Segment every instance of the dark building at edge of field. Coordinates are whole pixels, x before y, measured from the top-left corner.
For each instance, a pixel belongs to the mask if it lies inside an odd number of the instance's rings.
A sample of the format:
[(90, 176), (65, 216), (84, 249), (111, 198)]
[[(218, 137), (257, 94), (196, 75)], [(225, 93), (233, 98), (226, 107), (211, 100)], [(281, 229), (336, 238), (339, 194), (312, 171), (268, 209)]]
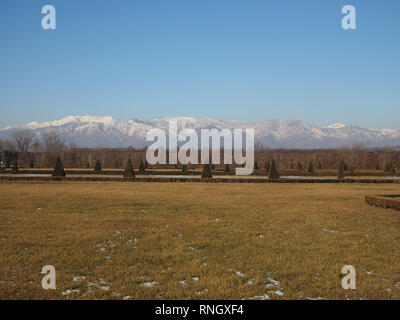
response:
[(10, 151), (0, 151), (0, 168), (8, 168), (12, 167), (15, 162), (18, 162), (18, 152)]

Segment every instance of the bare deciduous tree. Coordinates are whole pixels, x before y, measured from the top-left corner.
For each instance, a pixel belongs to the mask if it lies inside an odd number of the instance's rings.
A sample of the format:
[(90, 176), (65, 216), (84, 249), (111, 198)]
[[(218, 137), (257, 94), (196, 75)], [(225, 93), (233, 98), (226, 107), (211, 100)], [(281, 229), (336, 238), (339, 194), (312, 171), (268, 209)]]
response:
[(20, 129), (16, 131), (15, 131), (12, 136), (16, 144), (18, 150), (22, 153), (26, 152), (28, 151), (33, 139), (36, 133), (29, 129)]
[(16, 147), (14, 141), (10, 140), (4, 140), (3, 143), (3, 149), (1, 150), (8, 151), (16, 151)]
[(33, 141), (31, 148), (33, 152), (38, 152), (42, 151), (42, 146), (39, 140), (37, 139)]
[(44, 147), (47, 152), (59, 151), (63, 151), (65, 148), (65, 143), (64, 141), (59, 135), (56, 131), (52, 131), (45, 133), (42, 135)]
[(263, 151), (267, 149), (264, 145), (259, 142), (256, 142), (254, 145), (254, 151)]

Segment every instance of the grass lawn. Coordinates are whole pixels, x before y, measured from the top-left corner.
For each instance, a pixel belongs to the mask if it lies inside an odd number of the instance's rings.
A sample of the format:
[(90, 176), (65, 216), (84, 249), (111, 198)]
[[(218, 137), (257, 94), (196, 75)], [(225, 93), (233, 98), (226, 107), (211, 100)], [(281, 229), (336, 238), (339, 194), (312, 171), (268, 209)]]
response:
[[(400, 185), (354, 184), (243, 184), (91, 182), (0, 182), (0, 299), (165, 299), (248, 299), (266, 294), (272, 299), (303, 299), (319, 297), (333, 299), (398, 299), (400, 295), (400, 212), (370, 207), (363, 201), (366, 194), (400, 193)], [(341, 268), (347, 264), (355, 266), (357, 273), (357, 290), (344, 290), (341, 286)], [(54, 265), (57, 273), (57, 290), (44, 290), (41, 286), (41, 268), (46, 265)]]

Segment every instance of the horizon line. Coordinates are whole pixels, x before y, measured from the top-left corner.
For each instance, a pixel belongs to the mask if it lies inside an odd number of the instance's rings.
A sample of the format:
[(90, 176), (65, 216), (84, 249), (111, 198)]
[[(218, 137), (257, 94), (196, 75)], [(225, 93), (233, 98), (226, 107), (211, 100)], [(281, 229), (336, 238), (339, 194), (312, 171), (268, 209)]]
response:
[[(166, 121), (174, 119), (179, 120), (189, 119), (196, 120), (207, 120), (222, 121), (244, 123), (263, 123), (273, 121), (294, 121), (304, 123), (319, 128), (327, 128), (336, 129), (331, 127), (335, 125), (342, 125), (346, 127), (358, 128), (372, 130), (385, 130), (400, 131), (400, 129), (389, 129), (384, 127), (378, 128), (362, 127), (357, 125), (347, 124), (343, 122), (332, 122), (331, 124), (323, 126), (314, 124), (307, 121), (295, 119), (296, 118), (275, 118), (256, 121), (246, 121), (231, 119), (222, 119), (207, 117), (178, 116), (173, 116), (150, 118), (144, 118), (132, 117), (126, 120), (117, 120), (114, 116), (110, 115), (91, 115), (87, 114), (83, 115), (74, 115), (70, 114), (61, 118), (53, 120), (46, 120), (42, 121), (34, 120), (27, 122), (24, 124), (10, 125), (0, 128), (0, 131), (23, 128), (31, 124), (35, 124), (42, 125), (47, 123), (51, 124), (51, 123), (60, 121), (65, 120), (69, 118), (78, 118), (80, 121), (83, 118), (94, 118), (98, 119), (105, 118), (110, 118), (116, 122), (120, 123), (132, 121), (145, 121), (164, 120)], [(85, 121), (89, 123), (93, 121)]]

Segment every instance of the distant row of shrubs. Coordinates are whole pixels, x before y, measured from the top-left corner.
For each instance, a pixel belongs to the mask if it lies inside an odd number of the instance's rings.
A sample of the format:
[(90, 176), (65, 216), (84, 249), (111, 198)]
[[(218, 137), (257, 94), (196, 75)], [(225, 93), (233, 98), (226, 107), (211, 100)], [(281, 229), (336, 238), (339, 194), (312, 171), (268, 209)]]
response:
[[(270, 160), (266, 162), (263, 170), (264, 174), (270, 179), (279, 179), (280, 177), (274, 158)], [(352, 166), (348, 167), (342, 159), (338, 164), (337, 179), (344, 179), (346, 170), (351, 175), (355, 174), (355, 170)], [(65, 171), (60, 156), (56, 160), (56, 165), (53, 171), (53, 176), (57, 177), (61, 177), (65, 176)], [(135, 171), (131, 160), (129, 157), (124, 172), (124, 177), (131, 178), (135, 178)], [(215, 169), (214, 164), (203, 165), (202, 178), (212, 178), (212, 173)], [(145, 161), (141, 160), (138, 171), (140, 175), (146, 174), (147, 166)], [(102, 167), (100, 161), (97, 159), (93, 172), (98, 174), (102, 173)], [(389, 162), (385, 168), (385, 172), (390, 173), (396, 173), (396, 169)], [(189, 173), (188, 167), (186, 164), (182, 166), (181, 171), (184, 175)], [(314, 172), (314, 166), (312, 162), (310, 162), (307, 169), (307, 172), (312, 173)], [(229, 164), (225, 164), (224, 172), (228, 174), (231, 172), (231, 168)], [(14, 173), (18, 173), (18, 167), (15, 161), (12, 171)], [(256, 161), (254, 165), (254, 170), (260, 170)]]
[[(268, 162), (266, 162), (265, 167), (265, 175), (267, 175), (269, 179), (280, 179), (280, 176), (274, 159), (273, 159)], [(339, 163), (339, 165), (337, 175), (338, 179), (344, 179), (345, 177), (346, 166), (343, 159)], [(211, 172), (210, 165), (205, 165), (203, 171), (202, 177), (205, 178), (211, 178), (212, 176)], [(308, 172), (314, 172), (314, 170), (312, 162), (311, 161), (308, 168)], [(230, 168), (228, 163), (225, 168), (225, 172), (230, 172)], [(350, 174), (354, 174), (355, 172), (352, 166), (350, 169)], [(255, 166), (254, 169), (256, 170), (260, 170)]]
[[(265, 168), (265, 174), (268, 178), (273, 180), (280, 179), (280, 176), (274, 159), (270, 160), (272, 161), (266, 163)], [(59, 156), (52, 174), (55, 177), (65, 177), (65, 171), (60, 156)], [(127, 162), (126, 167), (124, 171), (123, 176), (127, 178), (135, 178), (135, 172), (130, 157)], [(209, 179), (212, 178), (212, 170), (214, 169), (212, 164), (203, 164), (203, 169), (201, 177)], [(340, 179), (344, 179), (345, 175), (345, 165), (344, 160), (341, 160), (339, 164), (337, 178)], [(140, 163), (139, 169), (138, 171), (140, 175), (146, 174), (146, 168), (145, 164), (142, 159)], [(95, 173), (101, 173), (102, 169), (101, 164), (99, 160), (97, 160), (94, 170)], [(187, 173), (188, 171), (187, 165), (182, 165), (182, 173)], [(228, 173), (231, 171), (229, 164), (226, 164), (224, 172)], [(312, 163), (310, 163), (309, 172), (313, 172), (313, 168)], [(258, 167), (254, 169), (258, 170)]]
[[(318, 170), (322, 170), (321, 162), (316, 162), (314, 163), (311, 159), (308, 163), (304, 169), (303, 167), (303, 163), (299, 161), (297, 163), (297, 169), (296, 167), (296, 163), (292, 164), (291, 169), (306, 172), (312, 176), (315, 171), (315, 167)], [(356, 171), (353, 165), (349, 165), (343, 160), (339, 162), (338, 169), (338, 177), (341, 178), (345, 176), (341, 173), (341, 168), (343, 165), (343, 171), (348, 175), (356, 175)], [(265, 167), (260, 170), (259, 165), (260, 162), (255, 161), (254, 166), (255, 174), (258, 175), (263, 174), (270, 177), (270, 167), (273, 160), (265, 161)], [(387, 161), (385, 167), (381, 168), (378, 162), (376, 169), (378, 171), (382, 170), (387, 174), (396, 174), (396, 169), (391, 161)], [(141, 160), (140, 161), (139, 171), (138, 169), (139, 174), (145, 174), (148, 167), (147, 161)], [(99, 159), (95, 160), (94, 173), (102, 173), (102, 167)], [(193, 171), (189, 173), (188, 165), (183, 165), (181, 169), (182, 173), (191, 174), (195, 174)], [(12, 172), (17, 174), (18, 170), (18, 163), (13, 161), (12, 166)], [(231, 168), (229, 164), (226, 164), (225, 167), (224, 172), (229, 174), (231, 172)], [(218, 170), (222, 170), (220, 166), (217, 170), (213, 164), (211, 164), (211, 171)], [(31, 161), (30, 168), (34, 168), (34, 163), (32, 158)], [(93, 172), (90, 168), (89, 163), (87, 163), (88, 172)], [(272, 176), (277, 176), (273, 169)], [(203, 176), (210, 176), (206, 171)], [(203, 166), (203, 170), (209, 170)], [(174, 168), (177, 169), (178, 165)], [(109, 171), (104, 173), (110, 173)]]
[[(57, 159), (55, 167), (52, 174), (53, 177), (64, 177), (66, 176), (64, 168), (61, 159), (60, 155)], [(127, 178), (135, 178), (135, 172), (132, 163), (131, 159), (129, 158), (126, 165), (123, 176)], [(102, 169), (101, 164), (99, 160), (97, 160), (94, 171), (96, 173), (101, 173)], [(139, 172), (140, 174), (144, 174), (146, 169), (145, 168), (143, 161), (142, 161), (140, 165)]]

